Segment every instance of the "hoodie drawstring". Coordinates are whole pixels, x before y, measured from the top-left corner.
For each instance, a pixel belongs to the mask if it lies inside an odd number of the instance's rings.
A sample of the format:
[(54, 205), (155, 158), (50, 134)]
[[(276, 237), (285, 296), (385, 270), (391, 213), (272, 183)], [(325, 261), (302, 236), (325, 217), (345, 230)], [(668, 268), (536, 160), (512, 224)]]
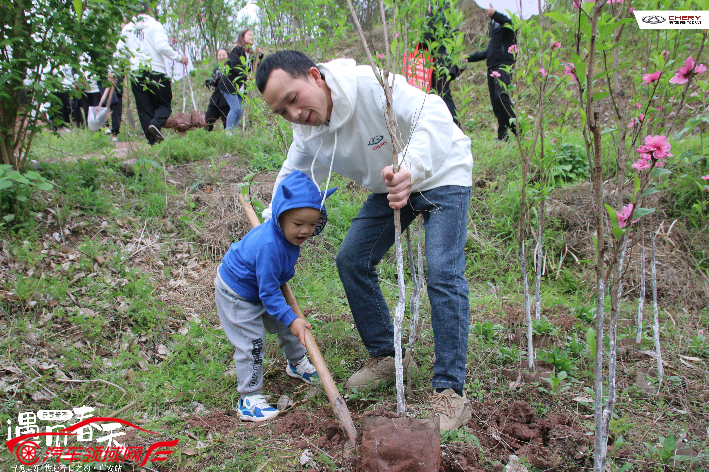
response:
[[(333, 165), (334, 161), (334, 157), (337, 149), (337, 143), (338, 131), (335, 132), (334, 147), (333, 152), (331, 157), (331, 161), (329, 169), (328, 178), (327, 178), (325, 191), (323, 194), (323, 196), (320, 209), (322, 210), (327, 193), (329, 188), (329, 184), (332, 172)], [(322, 136), (321, 138), (321, 146), (322, 144)]]

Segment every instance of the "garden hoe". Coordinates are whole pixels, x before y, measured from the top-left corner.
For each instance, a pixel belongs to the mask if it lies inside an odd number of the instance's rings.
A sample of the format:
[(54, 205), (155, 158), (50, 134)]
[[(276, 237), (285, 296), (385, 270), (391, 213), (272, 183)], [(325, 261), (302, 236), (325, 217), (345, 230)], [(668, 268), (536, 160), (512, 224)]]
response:
[[(340, 423), (345, 435), (345, 440), (344, 451), (345, 457), (351, 457), (355, 448), (356, 431), (349, 411), (344, 400), (339, 393), (310, 329), (305, 331), (306, 348), (309, 354), (310, 359), (315, 367), (336, 416)], [(306, 319), (301, 311), (292, 291), (287, 283), (281, 285), (281, 290), (287, 303), (299, 318)], [(259, 226), (260, 222), (250, 203), (246, 202), (242, 194), (239, 194), (239, 198), (250, 222), (253, 227)]]

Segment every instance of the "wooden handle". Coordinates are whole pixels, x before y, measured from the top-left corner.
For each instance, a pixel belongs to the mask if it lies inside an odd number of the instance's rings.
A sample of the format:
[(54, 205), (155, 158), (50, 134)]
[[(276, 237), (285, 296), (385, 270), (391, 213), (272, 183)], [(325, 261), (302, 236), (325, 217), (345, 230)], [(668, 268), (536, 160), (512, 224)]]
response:
[[(345, 452), (351, 454), (355, 446), (356, 431), (349, 411), (344, 400), (341, 396), (331, 375), (327, 367), (317, 344), (310, 329), (306, 329), (305, 332), (306, 349), (315, 368), (335, 414), (343, 428), (346, 437), (345, 446)], [(298, 317), (304, 320), (306, 320), (287, 282), (281, 286), (281, 290), (287, 303)], [(245, 201), (243, 195), (239, 192), (239, 199), (253, 228), (261, 224), (250, 203)]]

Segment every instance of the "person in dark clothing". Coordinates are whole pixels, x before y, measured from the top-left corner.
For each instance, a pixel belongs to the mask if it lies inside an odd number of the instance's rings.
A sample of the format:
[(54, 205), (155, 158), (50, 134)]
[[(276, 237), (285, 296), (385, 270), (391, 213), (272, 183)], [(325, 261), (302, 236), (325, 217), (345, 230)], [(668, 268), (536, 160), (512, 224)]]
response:
[(219, 81), (223, 73), (222, 68), (228, 59), (228, 53), (225, 48), (217, 51), (217, 60), (219, 65), (213, 70), (212, 78), (205, 81), (205, 85), (214, 90), (209, 100), (208, 107), (205, 113), (206, 131), (212, 131), (215, 122), (221, 118), (225, 130), (227, 125), (227, 119), (230, 109), (229, 104), (222, 94), (218, 87)]
[(228, 60), (226, 70), (222, 75), (218, 83), (218, 88), (230, 107), (229, 113), (227, 117), (227, 121), (226, 130), (230, 131), (236, 128), (242, 115), (242, 103), (244, 90), (247, 77), (246, 63), (248, 59), (248, 53), (253, 43), (253, 32), (248, 29), (239, 33), (236, 44), (228, 55)]
[(511, 20), (502, 13), (496, 11), (490, 3), (490, 8), (486, 10), (487, 16), (491, 18), (490, 29), (490, 40), (486, 50), (476, 52), (467, 57), (466, 62), (475, 62), (486, 60), (487, 64), (487, 75), (488, 87), (493, 111), (498, 121), (498, 140), (508, 140), (507, 130), (510, 129), (516, 135), (516, 128), (514, 123), (510, 124), (510, 119), (516, 117), (509, 95), (505, 91), (500, 81), (509, 86), (511, 82), (510, 74), (501, 66), (514, 65), (515, 57), (509, 50), (510, 46), (517, 43), (515, 30), (505, 25), (512, 24)]
[(418, 49), (428, 51), (431, 55), (433, 72), (431, 80), (432, 87), (443, 100), (447, 106), (456, 125), (460, 127), (456, 109), (450, 88), (451, 81), (455, 79), (465, 69), (452, 64), (447, 49), (443, 43), (447, 39), (452, 39), (454, 32), (449, 26), (444, 11), (451, 8), (449, 2), (445, 1), (440, 7), (432, 7), (429, 3), (428, 19), (423, 39)]
[(120, 131), (120, 127), (122, 119), (123, 103), (123, 85), (124, 77), (117, 77), (116, 79), (114, 93), (110, 107), (111, 111), (111, 127), (112, 141), (117, 142)]
[(185, 65), (189, 64), (187, 56), (180, 54), (171, 48), (163, 26), (150, 15), (151, 10), (148, 2), (141, 2), (142, 12), (134, 17), (123, 29), (121, 37), (116, 48), (116, 55), (129, 58), (133, 78), (131, 86), (139, 119), (148, 144), (152, 145), (163, 140), (162, 128), (172, 112), (171, 106), (172, 96), (171, 80), (166, 74), (168, 60), (178, 61)]

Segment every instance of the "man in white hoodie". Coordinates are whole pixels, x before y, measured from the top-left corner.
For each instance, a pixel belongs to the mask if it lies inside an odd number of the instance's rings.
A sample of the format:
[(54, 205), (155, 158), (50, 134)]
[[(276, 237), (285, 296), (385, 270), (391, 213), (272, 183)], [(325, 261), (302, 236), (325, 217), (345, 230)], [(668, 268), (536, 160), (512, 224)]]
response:
[[(305, 172), (319, 184), (329, 179), (332, 171), (351, 179), (372, 192), (353, 221), (336, 259), (338, 269), (359, 334), (370, 355), (364, 366), (347, 381), (345, 388), (358, 388), (394, 379), (394, 346), (392, 321), (378, 281), (376, 266), (394, 243), (394, 209), (401, 209), (402, 230), (420, 214), (424, 216), (428, 273), (428, 284), (436, 357), (433, 369), (431, 407), (440, 416), (442, 430), (455, 430), (469, 421), (471, 414), (464, 390), (469, 320), (468, 284), (465, 275), (465, 246), (473, 160), (470, 141), (455, 124), (443, 100), (408, 85), (402, 76), (396, 75), (393, 81), (393, 106), (404, 150), (399, 157), (401, 168), (395, 175), (392, 169), (392, 143), (386, 126), (384, 93), (370, 66), (357, 66), (354, 60), (342, 59), (316, 65), (305, 54), (295, 51), (280, 51), (265, 58), (256, 73), (256, 84), (270, 110), (293, 124), (293, 141), (275, 185), (296, 169)], [(409, 351), (404, 356), (404, 369), (415, 366)], [(270, 206), (263, 214), (264, 218), (271, 217)]]
[(122, 29), (122, 38), (117, 45), (117, 55), (128, 55), (133, 78), (131, 87), (135, 98), (136, 107), (141, 125), (149, 146), (164, 139), (161, 129), (171, 114), (172, 91), (170, 78), (166, 75), (167, 67), (166, 60), (170, 59), (187, 65), (188, 59), (185, 55), (181, 55), (170, 47), (166, 33), (162, 25), (150, 15), (151, 11), (148, 2), (142, 2), (143, 11)]

